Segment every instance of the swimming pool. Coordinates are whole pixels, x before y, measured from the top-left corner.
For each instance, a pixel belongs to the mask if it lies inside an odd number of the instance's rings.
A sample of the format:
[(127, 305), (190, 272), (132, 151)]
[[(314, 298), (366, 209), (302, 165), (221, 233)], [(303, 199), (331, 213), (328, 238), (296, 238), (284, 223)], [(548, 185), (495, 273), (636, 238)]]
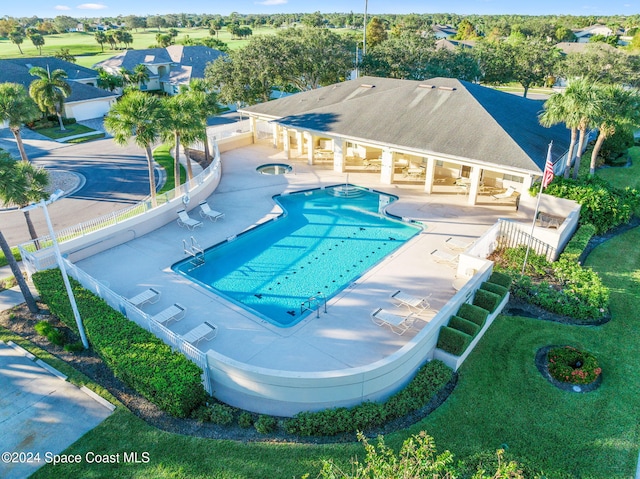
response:
[[(174, 271), (221, 295), (279, 327), (291, 327), (311, 312), (301, 305), (316, 307), (352, 283), (366, 271), (422, 230), (419, 226), (395, 220), (380, 214), (384, 207), (398, 198), (349, 185), (282, 195), (273, 198), (283, 207), (284, 215), (235, 238), (205, 250), (203, 257), (204, 261), (184, 260), (171, 266)], [(312, 297), (319, 300), (307, 302)]]

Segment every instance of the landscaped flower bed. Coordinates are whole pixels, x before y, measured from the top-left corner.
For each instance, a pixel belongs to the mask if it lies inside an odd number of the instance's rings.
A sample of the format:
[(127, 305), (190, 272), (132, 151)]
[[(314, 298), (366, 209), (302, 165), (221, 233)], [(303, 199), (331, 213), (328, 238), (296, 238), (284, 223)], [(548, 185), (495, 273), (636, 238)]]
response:
[(602, 371), (598, 364), (597, 359), (593, 355), (589, 353), (570, 346), (565, 346), (552, 349), (548, 352), (548, 368), (551, 376), (560, 381), (575, 384), (588, 384), (594, 382), (600, 375)]

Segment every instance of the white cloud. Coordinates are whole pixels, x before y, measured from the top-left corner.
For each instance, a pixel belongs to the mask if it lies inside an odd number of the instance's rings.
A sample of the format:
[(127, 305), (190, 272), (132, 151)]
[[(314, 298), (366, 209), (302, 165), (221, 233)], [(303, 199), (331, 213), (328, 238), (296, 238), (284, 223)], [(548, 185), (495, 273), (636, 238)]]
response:
[(91, 3), (86, 3), (77, 6), (78, 9), (97, 10), (105, 9), (109, 7), (103, 4)]
[(64, 5), (57, 5), (53, 8), (56, 10), (65, 11), (70, 10), (72, 9), (68, 6)]
[(255, 4), (262, 5), (271, 6), (287, 4), (289, 0), (263, 0), (265, 1), (255, 2)]

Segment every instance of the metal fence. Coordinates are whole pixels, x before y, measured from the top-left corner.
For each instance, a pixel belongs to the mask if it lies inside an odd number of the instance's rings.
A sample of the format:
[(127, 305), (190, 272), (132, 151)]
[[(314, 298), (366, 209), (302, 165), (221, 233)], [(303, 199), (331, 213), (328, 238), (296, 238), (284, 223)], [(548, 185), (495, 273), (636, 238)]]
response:
[(108, 285), (94, 278), (66, 259), (63, 259), (68, 273), (84, 287), (102, 299), (111, 307), (144, 329), (152, 333), (173, 349), (180, 352), (203, 370), (202, 379), (204, 387), (209, 394), (213, 394), (213, 387), (211, 383), (207, 359), (207, 355), (191, 344), (186, 341), (180, 336), (156, 321), (152, 320), (150, 316), (130, 303), (127, 299), (112, 291)]
[(501, 219), (499, 222), (499, 233), (497, 237), (497, 247), (517, 247), (521, 245), (530, 245), (533, 251), (540, 255), (544, 255), (549, 261), (553, 261), (556, 254), (556, 249), (552, 246), (534, 237), (522, 230), (521, 226), (513, 222)]

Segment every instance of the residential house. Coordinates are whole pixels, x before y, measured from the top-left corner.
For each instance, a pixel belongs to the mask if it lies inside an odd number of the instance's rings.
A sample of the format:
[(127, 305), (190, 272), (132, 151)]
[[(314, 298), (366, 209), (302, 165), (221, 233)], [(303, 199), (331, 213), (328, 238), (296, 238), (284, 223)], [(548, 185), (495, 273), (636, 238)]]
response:
[(138, 65), (145, 65), (150, 80), (140, 86), (142, 90), (158, 91), (159, 90), (171, 95), (178, 93), (180, 85), (188, 85), (192, 78), (204, 78), (204, 73), (207, 65), (225, 53), (205, 46), (192, 46), (172, 45), (166, 48), (156, 48), (140, 50), (127, 50), (115, 56), (94, 65), (94, 69), (100, 67), (112, 74), (119, 74), (122, 68), (132, 71)]
[(457, 30), (453, 27), (448, 25), (442, 26), (444, 25), (433, 25), (432, 30), (437, 40), (438, 39), (444, 39), (453, 37), (457, 34)]
[(439, 50), (443, 49), (455, 52), (460, 49), (472, 49), (478, 43), (474, 40), (453, 40), (445, 38), (441, 38), (435, 42), (435, 49)]
[(97, 87), (97, 73), (93, 70), (53, 57), (34, 57), (26, 58), (0, 59), (0, 83), (9, 82), (22, 84), (28, 90), (30, 85), (37, 77), (31, 75), (29, 71), (32, 67), (37, 66), (51, 70), (62, 69), (68, 74), (67, 80), (71, 87), (71, 94), (64, 100), (64, 116), (68, 118), (74, 118), (79, 121), (101, 117), (105, 115), (117, 98), (117, 94), (102, 89)]
[(480, 196), (512, 187), (517, 192), (524, 193), (543, 172), (549, 143), (553, 141), (552, 155), (557, 174), (563, 171), (569, 143), (569, 133), (563, 125), (544, 129), (537, 119), (543, 108), (542, 102), (452, 78), (434, 78), (423, 81), (414, 81), (372, 77), (363, 77), (240, 109), (241, 113), (249, 116), (255, 140), (271, 136), (274, 146), (287, 152), (288, 157), (304, 157), (309, 163), (326, 162), (337, 172), (360, 171), (378, 175), (382, 184), (410, 182), (423, 184), (425, 193), (431, 194), (455, 185), (460, 186), (471, 205), (479, 204)]
[(579, 29), (573, 31), (577, 39), (576, 41), (579, 43), (588, 43), (593, 36), (598, 35), (602, 35), (606, 37), (617, 35), (621, 35), (623, 32), (619, 29), (615, 31), (608, 26), (599, 24), (595, 24), (583, 29)]

